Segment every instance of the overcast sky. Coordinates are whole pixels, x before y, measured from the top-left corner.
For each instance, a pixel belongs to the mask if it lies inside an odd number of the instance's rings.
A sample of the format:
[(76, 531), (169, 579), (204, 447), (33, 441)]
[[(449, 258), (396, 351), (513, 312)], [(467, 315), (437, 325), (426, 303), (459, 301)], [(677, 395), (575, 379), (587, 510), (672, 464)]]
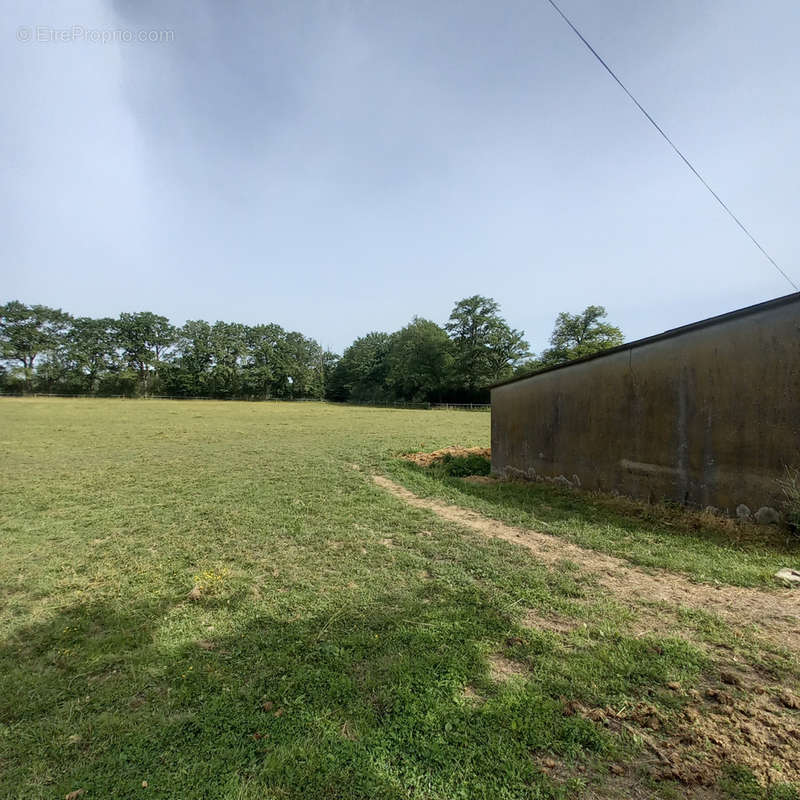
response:
[[(630, 340), (792, 291), (661, 139), (544, 0), (423, 2), (150, 0), (3, 3), (0, 151), (2, 280), (0, 298), (58, 306), (75, 314), (100, 316), (151, 309), (180, 324), (187, 319), (270, 322), (301, 331), (338, 351), (368, 330), (396, 330), (416, 314), (444, 322), (455, 300), (478, 292), (496, 298), (510, 324), (525, 330), (535, 350), (545, 346), (556, 313), (602, 303)], [(795, 0), (560, 0), (562, 7), (710, 182), (791, 275), (800, 283), (800, 183), (797, 149), (800, 138), (800, 4)], [(170, 31), (161, 42), (89, 41), (114, 31)], [(47, 33), (77, 26), (87, 33)]]

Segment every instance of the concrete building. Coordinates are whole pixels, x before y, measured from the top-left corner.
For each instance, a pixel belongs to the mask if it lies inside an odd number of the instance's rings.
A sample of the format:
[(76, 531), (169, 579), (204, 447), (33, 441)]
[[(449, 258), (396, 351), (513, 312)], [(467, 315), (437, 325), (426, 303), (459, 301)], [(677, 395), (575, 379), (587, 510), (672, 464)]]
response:
[(776, 481), (784, 476), (786, 465), (800, 466), (800, 297), (797, 293), (665, 332), (492, 387), (492, 469), (494, 474), (571, 482), (587, 488), (618, 492), (653, 501), (668, 500), (700, 507), (711, 505), (731, 513), (742, 503), (754, 511), (762, 506), (781, 507), (783, 495)]

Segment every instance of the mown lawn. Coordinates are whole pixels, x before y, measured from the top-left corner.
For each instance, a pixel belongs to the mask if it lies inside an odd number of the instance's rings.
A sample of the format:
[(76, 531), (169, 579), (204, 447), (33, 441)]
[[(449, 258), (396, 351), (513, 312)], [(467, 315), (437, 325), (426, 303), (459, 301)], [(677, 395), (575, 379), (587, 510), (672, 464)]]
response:
[[(634, 636), (625, 612), (568, 562), (555, 571), (537, 565), (517, 546), (467, 533), (378, 489), (367, 479), (371, 469), (390, 472), (431, 493), (457, 491), (397, 464), (399, 451), (488, 444), (489, 416), (483, 413), (400, 411), (304, 404), (89, 400), (0, 400), (0, 798), (57, 798), (82, 789), (84, 798), (533, 798), (612, 795), (620, 764), (631, 773), (644, 748), (642, 739), (564, 712), (565, 702), (622, 708), (645, 700), (669, 718), (686, 700), (674, 687), (694, 687), (713, 669), (707, 651), (677, 636)], [(751, 572), (709, 572), (707, 577), (754, 583), (782, 554), (756, 551)], [(521, 624), (531, 611), (576, 622), (568, 638)], [(548, 524), (569, 529), (582, 510), (561, 507), (554, 492)], [(683, 796), (679, 783), (636, 781), (654, 796)], [(713, 791), (732, 797), (751, 778), (745, 770), (741, 779), (728, 777)], [(499, 659), (525, 667), (525, 674), (501, 676), (490, 666)], [(651, 523), (628, 521), (632, 537), (652, 537)], [(491, 512), (494, 498), (475, 489), (468, 499)], [(791, 674), (792, 663), (776, 652), (769, 668)], [(556, 762), (570, 767), (567, 777), (545, 766)], [(610, 522), (599, 519), (596, 543)], [(495, 514), (514, 514), (516, 500)]]

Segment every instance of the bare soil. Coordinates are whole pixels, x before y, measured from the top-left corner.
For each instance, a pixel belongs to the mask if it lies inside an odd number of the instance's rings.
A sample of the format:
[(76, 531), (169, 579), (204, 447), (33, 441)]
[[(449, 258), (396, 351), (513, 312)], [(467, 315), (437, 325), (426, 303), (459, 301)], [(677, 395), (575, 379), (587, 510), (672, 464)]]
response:
[(417, 452), (404, 455), (400, 458), (422, 467), (429, 467), (443, 460), (448, 456), (453, 457), (481, 456), (488, 458), (492, 457), (490, 448), (478, 447), (468, 448), (453, 446), (430, 452)]
[(567, 618), (557, 614), (545, 614), (533, 609), (528, 609), (525, 613), (522, 622), (523, 627), (539, 630), (544, 630), (559, 633), (566, 633), (578, 627), (579, 623), (577, 620)]
[(528, 671), (525, 665), (510, 659), (501, 654), (493, 654), (489, 659), (490, 673), (493, 680), (497, 682), (503, 682), (508, 680), (515, 676), (526, 675)]

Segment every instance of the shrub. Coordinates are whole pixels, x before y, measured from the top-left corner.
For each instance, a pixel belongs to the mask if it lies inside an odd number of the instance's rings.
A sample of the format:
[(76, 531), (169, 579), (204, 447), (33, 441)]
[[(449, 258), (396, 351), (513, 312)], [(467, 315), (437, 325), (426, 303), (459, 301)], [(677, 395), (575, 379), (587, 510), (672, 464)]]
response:
[(456, 477), (463, 477), (475, 475), (487, 475), (490, 473), (491, 465), (490, 459), (485, 456), (475, 454), (471, 454), (466, 456), (454, 456), (448, 454), (440, 461), (435, 465), (435, 469), (445, 475)]

